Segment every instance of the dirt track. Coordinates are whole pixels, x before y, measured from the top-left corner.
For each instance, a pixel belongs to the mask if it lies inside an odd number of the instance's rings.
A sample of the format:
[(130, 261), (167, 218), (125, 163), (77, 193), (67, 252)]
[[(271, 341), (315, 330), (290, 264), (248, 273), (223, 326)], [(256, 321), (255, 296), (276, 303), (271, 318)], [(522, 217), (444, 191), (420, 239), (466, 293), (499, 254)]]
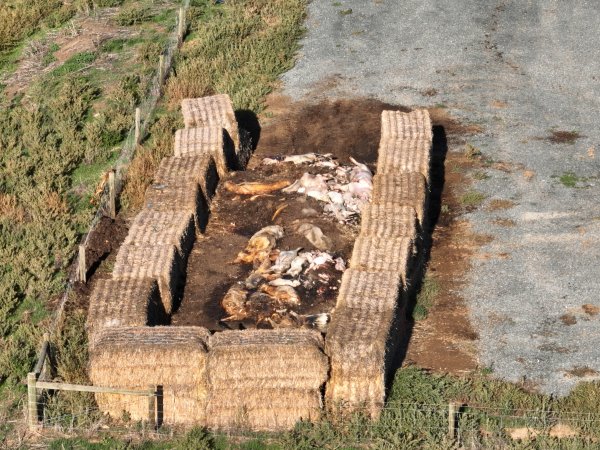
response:
[[(483, 163), (475, 165), (453, 161), (464, 149), (464, 142), (450, 141), (445, 173), (461, 173), (485, 199), (474, 208), (465, 208), (457, 191), (458, 221), (477, 235), (486, 235), (471, 248), (471, 267), (450, 293), (466, 300), (463, 316), (470, 314), (477, 335), (480, 366), (490, 367), (497, 376), (539, 387), (542, 391), (564, 394), (578, 381), (600, 378), (598, 315), (586, 312), (600, 306), (597, 263), (600, 258), (600, 213), (598, 208), (600, 165), (599, 99), (600, 43), (596, 31), (600, 26), (600, 6), (594, 3), (581, 4), (497, 1), (485, 3), (469, 0), (449, 3), (437, 0), (396, 2), (386, 1), (362, 2), (350, 0), (340, 3), (311, 2), (307, 33), (298, 65), (283, 77), (283, 93), (292, 99), (312, 102), (335, 98), (372, 97), (388, 103), (409, 106), (442, 106), (462, 123), (475, 123), (482, 131), (466, 139), (483, 153)], [(423, 323), (413, 337), (413, 347), (427, 345), (435, 328)], [(455, 344), (434, 335), (444, 349), (452, 349)], [(452, 244), (459, 249), (467, 248), (473, 241), (468, 239)]]

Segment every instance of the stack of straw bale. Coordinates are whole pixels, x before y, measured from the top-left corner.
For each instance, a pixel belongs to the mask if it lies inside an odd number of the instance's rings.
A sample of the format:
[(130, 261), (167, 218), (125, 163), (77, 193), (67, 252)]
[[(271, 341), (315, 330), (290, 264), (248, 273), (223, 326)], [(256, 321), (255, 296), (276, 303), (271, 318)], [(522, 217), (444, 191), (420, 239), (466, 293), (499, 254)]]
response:
[(226, 130), (234, 144), (235, 152), (235, 165), (239, 168), (243, 168), (250, 156), (250, 147), (248, 137), (243, 131), (238, 129), (237, 123), (231, 100), (227, 94), (220, 94), (218, 95), (200, 98), (186, 99), (182, 100), (182, 111), (186, 128), (220, 127)]
[[(207, 344), (210, 333), (202, 327), (149, 327), (137, 326), (108, 328), (100, 332), (94, 346), (90, 351), (89, 374), (91, 380), (95, 385), (136, 390), (149, 390), (161, 386), (163, 390), (163, 398), (157, 402), (162, 410), (164, 423), (193, 425), (205, 423), (207, 388), (206, 376)], [(96, 400), (101, 410), (116, 418), (121, 418), (126, 414), (133, 420), (145, 420), (149, 418), (148, 398), (117, 394), (96, 394)]]
[(320, 334), (311, 330), (288, 329), (284, 330), (261, 330), (227, 331), (211, 336), (207, 370), (209, 390), (207, 409), (207, 426), (219, 429), (241, 428), (255, 430), (275, 430), (292, 428), (298, 420), (314, 420), (320, 417), (322, 405), (320, 390), (326, 379), (329, 366), (327, 358), (322, 350), (323, 340)]
[(207, 154), (211, 156), (215, 162), (220, 178), (226, 175), (229, 168), (236, 167), (235, 156), (235, 150), (233, 142), (226, 129), (219, 127), (202, 127), (200, 128), (188, 128), (177, 130), (175, 134), (174, 151), (175, 157), (190, 156), (197, 156)]
[(140, 326), (164, 324), (167, 319), (166, 313), (162, 304), (157, 283), (153, 278), (122, 278), (120, 279), (108, 279), (98, 280), (91, 295), (86, 326), (90, 342), (92, 346), (98, 333), (105, 328), (124, 326)]
[(419, 248), (418, 243), (426, 216), (430, 158), (432, 143), (431, 122), (427, 110), (409, 112), (387, 111), (382, 112), (382, 126), (376, 175), (373, 182), (372, 202), (362, 209), (361, 230), (353, 250), (350, 267), (343, 276), (337, 303), (327, 335), (325, 349), (331, 360), (330, 377), (326, 387), (326, 400), (330, 408), (340, 411), (360, 411), (374, 418), (379, 416), (385, 400), (386, 375), (394, 356), (405, 296)]
[(151, 278), (157, 280), (163, 305), (165, 310), (169, 315), (172, 311), (174, 303), (178, 297), (184, 269), (184, 263), (176, 247), (171, 244), (150, 244), (144, 245), (130, 245), (122, 244), (118, 252), (112, 274), (114, 279), (131, 278)]

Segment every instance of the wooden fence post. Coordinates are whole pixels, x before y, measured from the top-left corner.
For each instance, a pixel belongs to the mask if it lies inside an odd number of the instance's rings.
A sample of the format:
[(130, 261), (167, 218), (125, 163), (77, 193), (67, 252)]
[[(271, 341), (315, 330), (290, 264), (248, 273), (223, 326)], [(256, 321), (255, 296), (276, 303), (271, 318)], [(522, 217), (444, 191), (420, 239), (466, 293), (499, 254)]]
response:
[(140, 143), (141, 137), (141, 111), (139, 107), (137, 107), (135, 111), (135, 143), (136, 145)]
[(452, 440), (454, 440), (456, 435), (455, 430), (456, 432), (456, 403), (454, 402), (450, 402), (448, 408), (448, 437)]
[(159, 85), (163, 85), (162, 84), (164, 80), (165, 73), (164, 66), (164, 55), (161, 54), (159, 57), (159, 76), (158, 81), (159, 79)]
[(183, 7), (180, 7), (179, 11), (178, 30), (178, 41), (179, 45), (181, 45), (183, 41), (185, 34), (186, 25), (185, 20), (185, 11)]
[(27, 374), (28, 397), (28, 424), (31, 431), (37, 429), (38, 425), (38, 415), (37, 394), (36, 387), (37, 377), (35, 372), (31, 372)]
[(148, 396), (148, 419), (149, 423), (152, 428), (156, 427), (157, 423), (156, 419), (157, 411), (156, 405), (157, 393), (157, 386), (153, 385), (149, 385), (149, 390), (154, 392), (154, 395)]
[(114, 220), (116, 217), (116, 197), (115, 174), (115, 170), (110, 170), (108, 179), (109, 191), (109, 212), (110, 218)]
[(79, 279), (81, 282), (86, 283), (87, 281), (86, 257), (86, 250), (84, 245), (79, 245), (79, 252), (78, 265)]

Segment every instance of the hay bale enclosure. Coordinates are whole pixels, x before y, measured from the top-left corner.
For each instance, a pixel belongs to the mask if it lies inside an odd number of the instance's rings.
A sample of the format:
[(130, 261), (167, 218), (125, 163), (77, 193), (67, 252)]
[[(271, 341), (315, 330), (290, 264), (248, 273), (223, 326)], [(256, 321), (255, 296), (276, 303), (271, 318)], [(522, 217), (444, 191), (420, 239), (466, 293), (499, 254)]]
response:
[[(90, 339), (89, 377), (95, 385), (145, 390), (152, 386), (163, 386), (163, 423), (181, 425), (200, 425), (222, 430), (241, 429), (264, 431), (291, 429), (299, 420), (319, 420), (325, 407), (342, 412), (360, 410), (377, 419), (385, 402), (385, 387), (394, 356), (407, 290), (411, 284), (427, 207), (431, 137), (431, 123), (426, 109), (406, 113), (383, 111), (376, 176), (360, 160), (338, 161), (331, 155), (308, 154), (268, 157), (245, 172), (228, 172), (246, 161), (231, 101), (224, 95), (182, 100), (185, 129), (176, 131), (173, 156), (163, 159), (146, 194), (144, 208), (134, 219), (116, 259), (111, 279), (95, 284), (86, 325)], [(98, 407), (114, 418), (148, 419), (147, 398), (97, 393)]]

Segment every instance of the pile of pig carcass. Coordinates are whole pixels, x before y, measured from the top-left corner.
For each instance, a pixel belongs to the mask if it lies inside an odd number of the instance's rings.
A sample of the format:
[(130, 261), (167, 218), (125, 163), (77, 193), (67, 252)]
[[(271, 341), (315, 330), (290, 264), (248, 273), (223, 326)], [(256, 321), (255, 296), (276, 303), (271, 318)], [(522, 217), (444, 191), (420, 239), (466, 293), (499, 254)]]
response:
[[(331, 271), (343, 272), (346, 268), (344, 258), (334, 256), (324, 250), (319, 243), (328, 241), (319, 228), (308, 224), (302, 224), (306, 230), (299, 229), (318, 250), (310, 251), (277, 249), (277, 243), (284, 235), (283, 227), (275, 225), (264, 227), (251, 237), (246, 247), (236, 258), (235, 263), (252, 264), (253, 270), (247, 278), (232, 285), (221, 301), (221, 305), (228, 315), (222, 322), (251, 322), (259, 327), (264, 326), (273, 328), (310, 327), (325, 333), (331, 312), (307, 315), (294, 312), (303, 303), (296, 289), (301, 286), (307, 290), (338, 289), (330, 285)], [(279, 159), (266, 158), (262, 164), (277, 164), (282, 163), (307, 164), (321, 169), (318, 174), (305, 173), (300, 178), (281, 192), (305, 194), (324, 203), (324, 212), (343, 223), (355, 222), (360, 214), (361, 206), (370, 200), (372, 188), (372, 174), (367, 166), (351, 159), (353, 166), (341, 166), (329, 155), (312, 154), (294, 155)]]

